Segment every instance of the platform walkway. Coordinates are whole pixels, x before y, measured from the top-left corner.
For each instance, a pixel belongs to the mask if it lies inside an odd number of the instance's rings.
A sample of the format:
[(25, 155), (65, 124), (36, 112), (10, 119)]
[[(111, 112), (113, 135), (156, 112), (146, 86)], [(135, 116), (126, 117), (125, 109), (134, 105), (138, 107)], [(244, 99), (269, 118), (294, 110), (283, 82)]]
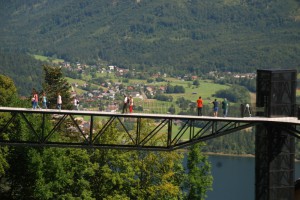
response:
[[(37, 109), (9, 107), (0, 107), (0, 113), (10, 113), (11, 117), (7, 118), (0, 130), (0, 134), (7, 134), (8, 127), (12, 124), (16, 122), (17, 117), (19, 116), (18, 120), (24, 120), (33, 136), (32, 139), (22, 140), (5, 140), (6, 137), (0, 137), (0, 145), (20, 145), (43, 146), (68, 147), (85, 148), (110, 148), (115, 149), (144, 150), (173, 150), (189, 146), (200, 141), (205, 141), (217, 137), (235, 132), (262, 124), (272, 124), (272, 126), (284, 129), (295, 137), (300, 138), (300, 132), (296, 129), (300, 122), (297, 117), (275, 117), (271, 118), (265, 117), (223, 117), (201, 116), (162, 114), (133, 113), (127, 114), (96, 111), (61, 110), (53, 109)], [(100, 139), (107, 134), (109, 127), (117, 124), (119, 132), (115, 133), (124, 138), (121, 142), (105, 142)], [(62, 130), (66, 132), (71, 132), (76, 135), (77, 140), (73, 141), (66, 141), (58, 139), (54, 140), (54, 135), (61, 133), (63, 124), (67, 124), (74, 129)], [(76, 118), (82, 116), (88, 121), (88, 127), (83, 127)], [(148, 120), (152, 120), (151, 127), (147, 127), (147, 130), (143, 127), (142, 122)], [(52, 120), (50, 131), (45, 129), (46, 120)], [(161, 141), (153, 145), (153, 141), (159, 137), (162, 137)], [(101, 127), (96, 125), (99, 116), (102, 122)], [(174, 127), (178, 122), (180, 126)], [(36, 126), (38, 120), (40, 125)]]

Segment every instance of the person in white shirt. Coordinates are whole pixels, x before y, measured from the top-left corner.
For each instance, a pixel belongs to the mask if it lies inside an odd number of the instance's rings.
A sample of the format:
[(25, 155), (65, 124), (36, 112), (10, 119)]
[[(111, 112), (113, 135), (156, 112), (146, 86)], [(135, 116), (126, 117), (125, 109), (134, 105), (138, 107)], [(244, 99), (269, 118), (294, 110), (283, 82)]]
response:
[(79, 99), (78, 101), (76, 97), (74, 100), (74, 106), (76, 110), (79, 110)]
[(58, 93), (57, 100), (57, 107), (60, 111), (61, 110), (62, 104), (62, 98), (60, 94), (61, 93)]
[(124, 98), (123, 105), (122, 113), (127, 113), (128, 111), (129, 98), (124, 94)]

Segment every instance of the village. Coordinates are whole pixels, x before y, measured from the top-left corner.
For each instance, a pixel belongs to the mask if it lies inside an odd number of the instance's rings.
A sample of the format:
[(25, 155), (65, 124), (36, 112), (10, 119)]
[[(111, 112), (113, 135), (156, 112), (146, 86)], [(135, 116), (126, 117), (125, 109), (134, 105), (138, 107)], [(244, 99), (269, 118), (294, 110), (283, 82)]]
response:
[[(68, 62), (65, 62), (60, 65), (66, 72), (66, 76), (72, 74), (81, 75), (70, 82), (72, 89), (72, 98), (76, 98), (80, 103), (79, 109), (84, 110), (96, 110), (108, 112), (120, 112), (124, 94), (128, 96), (132, 96), (135, 100), (134, 110), (140, 112), (144, 111), (143, 104), (154, 102), (158, 95), (163, 95), (168, 93), (167, 88), (168, 85), (173, 84), (167, 79), (172, 78), (183, 82), (190, 81), (189, 85), (198, 86), (201, 77), (195, 75), (187, 74), (181, 76), (169, 77), (168, 74), (159, 72), (149, 75), (147, 79), (142, 80), (139, 74), (143, 74), (143, 72), (121, 68), (111, 65), (105, 67), (101, 66), (89, 65), (78, 63), (72, 64)], [(233, 73), (229, 72), (223, 73), (212, 71), (207, 74), (206, 78), (222, 80), (226, 78), (241, 79), (254, 79), (257, 75), (254, 73)], [(185, 93), (185, 90), (181, 88), (180, 93)], [(173, 100), (167, 99), (165, 101), (171, 101)]]

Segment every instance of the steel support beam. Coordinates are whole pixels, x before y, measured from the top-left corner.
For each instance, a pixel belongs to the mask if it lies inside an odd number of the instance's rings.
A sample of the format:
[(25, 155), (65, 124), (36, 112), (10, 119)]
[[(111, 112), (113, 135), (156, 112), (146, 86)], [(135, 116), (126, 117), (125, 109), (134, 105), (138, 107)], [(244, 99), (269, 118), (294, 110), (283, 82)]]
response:
[[(207, 140), (254, 126), (261, 122), (243, 120), (236, 118), (222, 118), (186, 116), (146, 115), (111, 115), (99, 113), (76, 113), (69, 111), (51, 111), (51, 112), (28, 110), (17, 110), (11, 109), (4, 112), (11, 117), (6, 117), (7, 121), (3, 120), (0, 126), (0, 145), (49, 146), (61, 147), (98, 148), (130, 149), (137, 150), (143, 149), (148, 150), (163, 150), (167, 151), (186, 147), (195, 143)], [(8, 128), (21, 121), (27, 125), (29, 132), (32, 136), (25, 139), (19, 138), (1, 137), (1, 135), (10, 134)], [(126, 139), (110, 143), (105, 143), (102, 139), (111, 127), (118, 127), (118, 132), (112, 133), (122, 135)], [(76, 118), (81, 114), (85, 115), (89, 125), (85, 130)], [(181, 125), (179, 129), (173, 129), (174, 121), (180, 121)], [(162, 138), (160, 142), (155, 144), (151, 142), (159, 137)], [(146, 127), (141, 124), (151, 122), (151, 126)], [(68, 134), (78, 139), (75, 140), (68, 138)], [(100, 127), (98, 121), (102, 122)]]

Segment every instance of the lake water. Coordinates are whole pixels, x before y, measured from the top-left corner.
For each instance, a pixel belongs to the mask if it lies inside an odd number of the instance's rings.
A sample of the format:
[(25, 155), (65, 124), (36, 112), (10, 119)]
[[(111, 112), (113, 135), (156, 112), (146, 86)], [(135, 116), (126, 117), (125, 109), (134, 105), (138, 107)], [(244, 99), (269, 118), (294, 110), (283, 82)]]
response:
[[(219, 156), (209, 156), (212, 168), (212, 174), (214, 179), (213, 184), (213, 191), (208, 192), (207, 195), (208, 195), (207, 200), (215, 200), (219, 199), (228, 200), (251, 200), (255, 199), (255, 158), (243, 157)], [(295, 180), (300, 178), (300, 162), (296, 162), (295, 169)]]

